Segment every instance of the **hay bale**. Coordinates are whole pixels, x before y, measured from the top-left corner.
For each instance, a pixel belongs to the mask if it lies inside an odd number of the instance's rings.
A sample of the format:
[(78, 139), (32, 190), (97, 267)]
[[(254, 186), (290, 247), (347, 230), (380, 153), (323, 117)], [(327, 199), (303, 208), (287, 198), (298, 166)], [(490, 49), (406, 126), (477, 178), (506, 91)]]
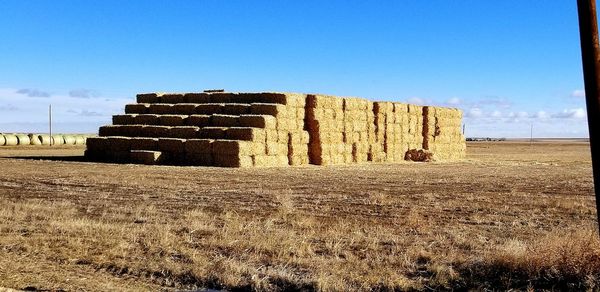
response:
[(136, 99), (137, 103), (157, 103), (160, 101), (159, 94), (155, 93), (144, 93), (142, 94), (138, 94), (136, 95)]
[(427, 162), (432, 161), (434, 160), (434, 156), (432, 152), (427, 150), (419, 149), (409, 149), (405, 154), (405, 155), (404, 159), (408, 161), (423, 162)]
[(167, 160), (166, 157), (167, 155), (162, 152), (158, 151), (138, 150), (130, 150), (130, 162), (135, 163), (149, 165), (153, 165), (160, 164)]
[(52, 145), (64, 145), (65, 143), (63, 135), (52, 135)]
[(5, 135), (0, 134), (0, 146), (5, 146), (6, 142), (6, 140), (4, 136)]
[(184, 139), (172, 138), (159, 138), (158, 141), (158, 148), (160, 151), (164, 151), (170, 153), (184, 153), (185, 151), (185, 144), (186, 140)]
[(252, 103), (250, 109), (250, 113), (256, 115), (264, 115), (281, 116), (287, 114), (288, 110), (288, 108), (284, 105), (278, 104), (256, 103)]
[(136, 119), (135, 119), (137, 115), (133, 114), (126, 114), (124, 115), (113, 115), (112, 118), (112, 123), (115, 125), (123, 125), (136, 124)]
[(269, 129), (276, 129), (277, 121), (275, 117), (268, 115), (240, 115), (239, 118), (239, 126), (244, 127), (251, 127)]
[(239, 116), (231, 115), (230, 115), (215, 114), (211, 116), (211, 126), (218, 127), (238, 127), (240, 123), (239, 118), (240, 120)]
[(156, 138), (143, 137), (139, 137), (137, 138), (132, 138), (130, 141), (130, 149), (133, 150), (158, 150), (158, 139)]
[(134, 121), (133, 124), (146, 125), (157, 125), (159, 122), (158, 117), (159, 119), (159, 115), (151, 114), (141, 114), (134, 117)]
[(197, 104), (189, 103), (178, 103), (180, 104), (175, 104), (173, 107), (174, 112), (178, 114), (185, 115), (192, 115), (196, 113)]
[(152, 114), (174, 114), (174, 109), (173, 104), (157, 103), (159, 104), (151, 104), (148, 109), (147, 113)]
[(167, 137), (188, 139), (199, 138), (200, 129), (199, 127), (191, 126), (179, 126), (175, 127), (172, 127), (169, 131), (169, 133)]
[(213, 158), (211, 153), (202, 153), (190, 152), (186, 152), (185, 155), (186, 164), (196, 166), (213, 166), (214, 162), (213, 163)]
[(28, 134), (29, 139), (30, 141), (30, 145), (42, 145), (42, 143), (40, 139), (39, 140), (39, 135), (35, 134)]
[(231, 93), (221, 92), (217, 92), (215, 93), (210, 93), (210, 99), (211, 103), (225, 103), (236, 102), (231, 98), (237, 94)]
[(186, 102), (186, 100), (184, 96), (184, 94), (170, 93), (168, 94), (164, 94), (160, 96), (160, 103), (173, 104), (182, 103)]
[(15, 146), (19, 145), (19, 141), (16, 135), (12, 134), (4, 134), (5, 141), (4, 145), (7, 146)]
[(63, 138), (65, 142), (66, 145), (75, 145), (76, 141), (76, 140), (75, 136), (71, 135), (64, 135)]
[[(260, 147), (256, 147), (255, 143), (249, 141), (229, 140), (222, 140), (218, 139), (213, 142), (213, 156), (226, 155), (253, 155), (257, 149), (260, 149)], [(257, 143), (256, 143), (256, 144), (261, 145)]]
[(75, 138), (76, 142), (75, 140), (75, 145), (85, 145), (86, 139), (83, 135), (76, 135)]
[(107, 152), (126, 152), (128, 153), (131, 149), (131, 142), (132, 138), (128, 137), (107, 137)]
[(185, 149), (186, 153), (196, 153), (211, 154), (213, 151), (213, 144), (215, 140), (211, 139), (188, 139), (185, 144)]
[(31, 142), (28, 135), (22, 134), (16, 134), (18, 145), (30, 145), (31, 143)]
[(143, 104), (139, 103), (141, 104), (127, 104), (125, 107), (125, 114), (144, 114), (148, 113), (149, 108), (150, 104)]
[(199, 104), (196, 108), (196, 114), (206, 114), (210, 115), (215, 114), (221, 114), (223, 110), (224, 105), (223, 104), (211, 103), (208, 103), (204, 104)]
[(250, 167), (254, 166), (252, 157), (247, 155), (238, 155), (232, 154), (234, 155), (213, 155), (213, 160), (214, 166), (223, 167)]
[(231, 127), (226, 130), (226, 139), (236, 140), (251, 141), (257, 141), (264, 142), (266, 138), (266, 134), (264, 129), (247, 127)]
[(141, 136), (148, 137), (157, 137), (155, 138), (162, 137), (167, 137), (170, 131), (171, 127), (169, 126), (145, 126), (142, 131)]
[(44, 134), (40, 134), (39, 136), (38, 134), (38, 139), (41, 143), (41, 145), (50, 145), (51, 143), (51, 139), (50, 135)]
[(168, 126), (181, 126), (185, 125), (185, 119), (189, 116), (183, 115), (174, 115), (168, 114), (170, 115), (161, 115), (158, 117), (158, 121), (159, 125)]
[(185, 94), (184, 95), (184, 99), (186, 103), (192, 103), (197, 104), (210, 103), (210, 95), (207, 93), (187, 93)]
[[(105, 126), (101, 126), (99, 129), (99, 136), (105, 136), (103, 137), (112, 136), (125, 136), (128, 134), (127, 129), (128, 131), (128, 127), (123, 125), (107, 125)], [(64, 142), (63, 137), (58, 140), (63, 140), (60, 144), (64, 144)]]
[(200, 130), (200, 138), (207, 139), (225, 139), (226, 135), (226, 132), (228, 128), (224, 127), (205, 127)]
[(186, 125), (190, 126), (205, 127), (210, 126), (211, 115), (191, 115), (187, 117), (186, 121)]
[(248, 104), (228, 103), (230, 104), (224, 104), (222, 108), (222, 113), (228, 115), (239, 115), (246, 114), (250, 113), (250, 108), (252, 107)]

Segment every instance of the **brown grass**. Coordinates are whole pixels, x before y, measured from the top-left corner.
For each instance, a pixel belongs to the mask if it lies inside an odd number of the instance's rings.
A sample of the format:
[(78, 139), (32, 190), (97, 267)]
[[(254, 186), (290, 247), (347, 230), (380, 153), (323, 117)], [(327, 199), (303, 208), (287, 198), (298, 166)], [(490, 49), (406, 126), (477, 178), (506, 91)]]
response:
[[(6, 158), (0, 159), (5, 171), (0, 175), (0, 287), (78, 290), (130, 290), (191, 289), (201, 287), (258, 290), (311, 290), (334, 291), (346, 290), (507, 289), (547, 289), (574, 290), (597, 289), (600, 277), (600, 242), (597, 237), (588, 146), (584, 143), (528, 143), (473, 143), (469, 145), (469, 159), (464, 162), (380, 164), (348, 166), (236, 169), (101, 164)], [(10, 156), (72, 154), (73, 148), (41, 149), (8, 149), (1, 155)]]

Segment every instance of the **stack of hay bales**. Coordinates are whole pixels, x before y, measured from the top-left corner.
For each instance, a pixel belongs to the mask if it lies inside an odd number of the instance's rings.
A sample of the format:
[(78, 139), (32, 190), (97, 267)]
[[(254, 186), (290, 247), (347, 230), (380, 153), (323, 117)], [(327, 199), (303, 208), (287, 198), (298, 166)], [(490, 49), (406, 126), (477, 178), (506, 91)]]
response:
[[(159, 93), (141, 94), (137, 95), (137, 103), (126, 105), (125, 114), (113, 116), (113, 124), (101, 127), (97, 138), (90, 138), (87, 142), (86, 156), (93, 160), (158, 164), (194, 165), (235, 167), (301, 165), (307, 164), (326, 165), (368, 162), (393, 162), (402, 161), (407, 151), (413, 149), (429, 149), (440, 152), (439, 158), (446, 159), (460, 158), (464, 150), (464, 137), (455, 134), (460, 132), (460, 112), (453, 109), (440, 110), (438, 115), (428, 116), (430, 106), (425, 112), (422, 106), (388, 102), (373, 102), (358, 98), (340, 98), (328, 95), (279, 93), (219, 93), (206, 93), (164, 94)], [(442, 128), (440, 133), (430, 132), (432, 122)]]
[(466, 144), (465, 139), (461, 131), (462, 115), (460, 110), (452, 108), (447, 108), (427, 106), (423, 108), (424, 125), (423, 132), (423, 148), (431, 151), (434, 155), (434, 159), (445, 160), (452, 160), (464, 158), (466, 155)]

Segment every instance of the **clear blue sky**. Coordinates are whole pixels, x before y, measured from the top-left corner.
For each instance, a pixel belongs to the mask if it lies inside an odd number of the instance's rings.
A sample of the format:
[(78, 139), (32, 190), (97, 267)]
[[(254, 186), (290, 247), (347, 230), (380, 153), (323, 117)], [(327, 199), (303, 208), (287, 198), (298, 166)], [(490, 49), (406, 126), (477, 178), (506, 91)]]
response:
[(23, 1), (1, 0), (0, 8), (0, 132), (21, 131), (45, 131), (47, 104), (53, 103), (57, 130), (68, 132), (95, 132), (100, 125), (110, 123), (110, 115), (122, 113), (124, 104), (132, 102), (136, 93), (160, 91), (186, 92), (214, 88), (224, 88), (230, 91), (285, 91), (367, 97), (372, 99), (455, 106), (464, 110), (468, 136), (528, 137), (531, 123), (536, 136), (571, 137), (587, 137), (576, 7), (575, 1), (474, 1), (175, 1)]

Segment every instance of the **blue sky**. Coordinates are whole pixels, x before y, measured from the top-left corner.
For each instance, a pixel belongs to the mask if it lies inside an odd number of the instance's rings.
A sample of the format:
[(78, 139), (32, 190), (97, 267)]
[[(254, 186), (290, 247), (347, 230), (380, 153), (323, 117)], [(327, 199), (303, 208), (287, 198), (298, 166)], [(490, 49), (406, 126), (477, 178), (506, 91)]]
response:
[(531, 124), (537, 137), (587, 137), (587, 131), (576, 7), (575, 1), (474, 1), (235, 1), (79, 1), (24, 1), (0, 0), (0, 132), (46, 132), (47, 105), (53, 103), (56, 132), (95, 132), (100, 125), (109, 124), (111, 115), (122, 113), (125, 104), (133, 102), (136, 93), (160, 91), (175, 92), (192, 92), (212, 88), (224, 88), (230, 91), (274, 91), (320, 93), (384, 100), (460, 107), (464, 112), (468, 136), (528, 137)]

